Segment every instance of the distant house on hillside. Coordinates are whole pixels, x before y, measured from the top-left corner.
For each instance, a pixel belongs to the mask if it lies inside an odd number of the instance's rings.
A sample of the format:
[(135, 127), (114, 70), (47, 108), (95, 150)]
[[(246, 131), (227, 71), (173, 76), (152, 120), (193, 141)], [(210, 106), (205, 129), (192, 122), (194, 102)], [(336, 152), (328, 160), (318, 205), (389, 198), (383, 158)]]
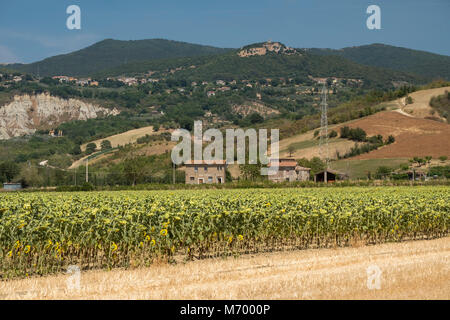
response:
[(186, 169), (185, 174), (186, 180), (186, 184), (201, 184), (206, 183), (210, 184), (215, 183), (225, 183), (226, 160), (215, 160), (213, 161), (203, 160), (200, 161), (190, 161), (185, 163)]
[(310, 177), (310, 168), (306, 168), (304, 167), (298, 166), (296, 159), (284, 158), (286, 159), (271, 159), (270, 164), (269, 162), (268, 168), (275, 168), (278, 164), (278, 171), (272, 175), (268, 175), (268, 180), (275, 182), (282, 182), (287, 181), (291, 182), (296, 181), (308, 181)]

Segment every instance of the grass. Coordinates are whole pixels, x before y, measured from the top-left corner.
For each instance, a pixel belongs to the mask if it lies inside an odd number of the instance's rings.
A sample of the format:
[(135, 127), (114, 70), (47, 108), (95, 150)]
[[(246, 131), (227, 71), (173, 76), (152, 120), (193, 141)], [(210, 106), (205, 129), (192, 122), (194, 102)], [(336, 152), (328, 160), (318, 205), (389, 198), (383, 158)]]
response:
[[(311, 140), (306, 140), (298, 142), (291, 143), (288, 147), (288, 148), (281, 150), (281, 152), (289, 151), (289, 147), (292, 147), (294, 151), (302, 149), (310, 148), (312, 147), (319, 146), (320, 142), (320, 138), (315, 138)], [(329, 144), (337, 143), (338, 142), (342, 141), (346, 141), (345, 139), (335, 138), (331, 139), (329, 139)]]
[(377, 159), (355, 160), (347, 160), (347, 159), (335, 161), (330, 164), (330, 168), (340, 172), (349, 174), (350, 179), (362, 179), (367, 178), (367, 173), (371, 171), (372, 178), (378, 167), (383, 166), (394, 168), (398, 168), (402, 164), (408, 164), (408, 158), (396, 158), (394, 159)]

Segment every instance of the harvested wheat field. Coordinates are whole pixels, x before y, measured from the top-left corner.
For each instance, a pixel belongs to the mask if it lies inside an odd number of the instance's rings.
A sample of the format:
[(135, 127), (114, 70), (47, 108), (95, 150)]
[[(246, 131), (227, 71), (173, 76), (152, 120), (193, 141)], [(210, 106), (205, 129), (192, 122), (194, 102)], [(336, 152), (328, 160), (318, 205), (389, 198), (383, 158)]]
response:
[[(162, 264), (145, 269), (104, 271), (90, 271), (81, 274), (80, 288), (69, 290), (67, 286), (69, 275), (62, 275), (0, 282), (0, 299), (7, 299), (450, 299), (450, 237), (440, 239), (386, 244), (371, 246), (330, 249), (317, 249), (242, 256), (238, 258), (210, 259), (172, 265)], [(378, 284), (371, 277), (368, 282), (368, 267), (377, 268), (381, 271)]]
[(433, 108), (430, 107), (429, 102), (432, 97), (444, 94), (446, 91), (450, 91), (450, 87), (445, 87), (431, 89), (423, 90), (416, 91), (408, 95), (414, 100), (412, 104), (405, 105), (405, 98), (400, 99), (402, 107), (401, 108), (402, 110), (415, 117), (424, 118), (433, 118), (440, 119), (445, 121), (445, 118), (440, 117), (436, 111), (433, 115)]
[[(146, 135), (146, 134), (151, 135), (160, 134), (164, 132), (168, 132), (168, 130), (162, 129), (156, 132), (153, 130), (153, 126), (144, 127), (127, 131), (122, 133), (96, 140), (91, 142), (96, 144), (99, 149), (102, 140), (110, 140), (112, 147), (122, 146), (129, 143), (134, 143), (137, 139)], [(85, 151), (87, 143), (81, 145), (81, 151)]]

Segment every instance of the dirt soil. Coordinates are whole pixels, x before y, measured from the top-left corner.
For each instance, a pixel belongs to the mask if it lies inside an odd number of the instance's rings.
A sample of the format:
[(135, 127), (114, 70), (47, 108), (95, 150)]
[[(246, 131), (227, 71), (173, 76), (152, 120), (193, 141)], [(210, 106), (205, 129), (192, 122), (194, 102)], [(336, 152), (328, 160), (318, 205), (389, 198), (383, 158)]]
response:
[[(145, 136), (146, 134), (151, 135), (160, 134), (168, 130), (161, 129), (157, 132), (153, 132), (153, 126), (144, 127), (127, 131), (119, 134), (114, 135), (104, 138), (93, 141), (90, 141), (97, 145), (97, 148), (100, 148), (100, 145), (103, 140), (110, 140), (112, 147), (116, 147), (120, 145), (124, 146), (123, 145), (136, 142), (137, 138)], [(86, 144), (81, 145), (81, 150), (84, 151), (88, 143), (84, 143)]]
[(429, 156), (436, 158), (443, 155), (450, 156), (450, 125), (442, 122), (426, 119), (418, 118), (407, 116), (395, 111), (380, 112), (375, 114), (347, 124), (351, 128), (359, 127), (366, 131), (368, 136), (380, 134), (386, 139), (389, 135), (393, 135), (396, 141), (392, 144), (362, 155), (351, 159), (371, 159), (394, 158), (408, 158), (416, 156), (422, 157)]

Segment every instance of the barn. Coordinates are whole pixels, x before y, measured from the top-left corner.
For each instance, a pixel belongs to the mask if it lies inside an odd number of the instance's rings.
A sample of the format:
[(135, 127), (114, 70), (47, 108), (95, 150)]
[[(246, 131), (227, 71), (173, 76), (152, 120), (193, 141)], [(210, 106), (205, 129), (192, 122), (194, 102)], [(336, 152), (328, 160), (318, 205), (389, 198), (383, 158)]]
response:
[(314, 177), (314, 181), (317, 182), (324, 182), (325, 180), (325, 171), (327, 174), (327, 182), (333, 182), (333, 181), (346, 179), (348, 178), (346, 174), (340, 173), (336, 171), (328, 169), (328, 170), (321, 171), (315, 174)]

